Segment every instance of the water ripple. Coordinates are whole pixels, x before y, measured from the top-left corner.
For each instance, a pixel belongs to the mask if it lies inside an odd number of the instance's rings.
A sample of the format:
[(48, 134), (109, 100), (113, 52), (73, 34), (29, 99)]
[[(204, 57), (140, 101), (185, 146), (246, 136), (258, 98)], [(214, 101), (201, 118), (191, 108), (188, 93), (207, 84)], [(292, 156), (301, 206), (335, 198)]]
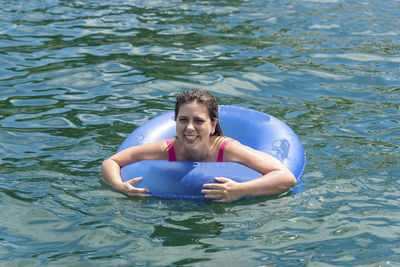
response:
[[(61, 1), (2, 1), (0, 7), (0, 215), (0, 265), (68, 265), (88, 262), (105, 266), (156, 265), (289, 265), (297, 266), (334, 264), (346, 266), (399, 264), (398, 210), (399, 95), (399, 52), (398, 1), (338, 0), (271, 1), (152, 1), (131, 0), (108, 3), (97, 1)], [(274, 115), (288, 123), (299, 136), (305, 148), (308, 160), (303, 192), (279, 198), (254, 199), (232, 204), (204, 203), (128, 198), (110, 189), (101, 179), (100, 166), (102, 160), (112, 154), (131, 131), (153, 117), (174, 108), (174, 95), (183, 89), (200, 87), (213, 91), (220, 103), (244, 106)]]

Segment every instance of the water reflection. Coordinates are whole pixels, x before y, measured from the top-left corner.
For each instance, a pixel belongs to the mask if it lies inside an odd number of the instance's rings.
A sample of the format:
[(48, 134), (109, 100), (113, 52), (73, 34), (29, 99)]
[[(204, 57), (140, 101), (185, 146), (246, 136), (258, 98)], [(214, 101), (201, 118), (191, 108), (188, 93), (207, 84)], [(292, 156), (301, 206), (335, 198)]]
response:
[(154, 227), (154, 231), (150, 237), (160, 239), (164, 247), (165, 246), (177, 246), (196, 245), (200, 245), (203, 247), (209, 247), (206, 244), (201, 242), (202, 239), (218, 237), (224, 228), (224, 225), (218, 222), (213, 220), (215, 218), (201, 215), (196, 215), (189, 218), (180, 220), (169, 218), (165, 219), (164, 223)]
[[(168, 1), (118, 0), (112, 1), (2, 1), (0, 7), (0, 213), (0, 265), (77, 265), (87, 262), (107, 266), (159, 266), (200, 264), (205, 261), (214, 266), (324, 265), (331, 263), (341, 265), (381, 265), (399, 262), (398, 223), (399, 190), (398, 173), (399, 53), (398, 1), (342, 0), (266, 1), (198, 1), (186, 0)], [(293, 193), (281, 198), (251, 199), (231, 205), (198, 204), (150, 199), (126, 198), (102, 185), (99, 166), (104, 158), (112, 154), (132, 130), (155, 116), (173, 108), (174, 96), (180, 90), (201, 86), (215, 93), (221, 104), (238, 105), (262, 111), (284, 120), (299, 136), (307, 153), (308, 163), (303, 179), (307, 182), (300, 194)], [(296, 212), (282, 213), (287, 207)]]

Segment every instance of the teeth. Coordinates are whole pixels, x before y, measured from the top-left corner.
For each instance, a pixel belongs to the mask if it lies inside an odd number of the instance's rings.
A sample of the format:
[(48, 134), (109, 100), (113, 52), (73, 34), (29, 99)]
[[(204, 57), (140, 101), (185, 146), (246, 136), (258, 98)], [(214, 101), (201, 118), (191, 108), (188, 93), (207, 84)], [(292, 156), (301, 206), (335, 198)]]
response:
[(186, 135), (186, 138), (190, 140), (194, 140), (197, 136), (190, 136)]

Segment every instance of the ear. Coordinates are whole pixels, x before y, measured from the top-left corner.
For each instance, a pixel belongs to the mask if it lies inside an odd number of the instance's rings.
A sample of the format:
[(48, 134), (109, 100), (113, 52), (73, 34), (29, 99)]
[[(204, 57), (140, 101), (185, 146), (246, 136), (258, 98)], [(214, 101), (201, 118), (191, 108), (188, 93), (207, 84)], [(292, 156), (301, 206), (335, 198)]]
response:
[(212, 136), (215, 132), (216, 126), (218, 122), (218, 119), (217, 119), (213, 122), (211, 122), (211, 134)]

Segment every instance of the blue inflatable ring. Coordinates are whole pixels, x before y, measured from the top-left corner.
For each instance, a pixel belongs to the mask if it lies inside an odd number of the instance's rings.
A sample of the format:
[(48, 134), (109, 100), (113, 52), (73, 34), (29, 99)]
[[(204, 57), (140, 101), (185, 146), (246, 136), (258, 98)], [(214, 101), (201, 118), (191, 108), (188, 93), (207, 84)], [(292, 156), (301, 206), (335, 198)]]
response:
[[(121, 168), (121, 175), (124, 182), (137, 177), (144, 177), (141, 181), (135, 184), (136, 187), (149, 189), (152, 196), (170, 199), (182, 198), (191, 199), (206, 199), (201, 192), (203, 184), (215, 182), (213, 177), (226, 177), (239, 182), (243, 182), (260, 177), (261, 174), (243, 165), (230, 162), (180, 162), (158, 161), (140, 161)], [(235, 106), (227, 106), (221, 105), (219, 112), (220, 124), (224, 135), (234, 138), (243, 144), (267, 153), (279, 159), (295, 176), (298, 183), (305, 167), (305, 154), (301, 142), (297, 136), (285, 123), (274, 117), (258, 111)], [(154, 118), (145, 123), (133, 131), (120, 146), (118, 152), (129, 147), (162, 140), (176, 135), (174, 112), (170, 111)]]

